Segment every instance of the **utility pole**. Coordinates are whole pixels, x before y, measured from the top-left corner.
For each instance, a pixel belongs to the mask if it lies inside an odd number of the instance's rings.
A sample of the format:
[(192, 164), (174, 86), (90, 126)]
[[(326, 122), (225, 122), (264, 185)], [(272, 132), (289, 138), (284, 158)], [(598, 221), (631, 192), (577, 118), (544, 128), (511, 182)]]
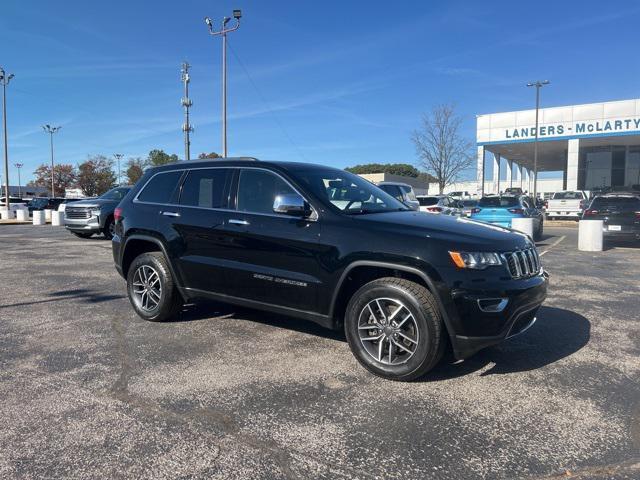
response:
[(23, 167), (23, 163), (16, 163), (13, 165), (17, 168), (18, 172), (18, 197), (22, 198), (21, 193), (21, 168)]
[(193, 130), (193, 128), (190, 124), (189, 117), (189, 110), (192, 105), (192, 101), (189, 97), (189, 87), (190, 79), (189, 70), (190, 66), (187, 61), (182, 62), (181, 79), (184, 85), (184, 97), (181, 101), (185, 111), (185, 121), (182, 127), (184, 133), (185, 151), (185, 160), (190, 161), (190, 134)]
[(51, 163), (51, 180), (52, 198), (56, 197), (55, 196), (55, 192), (54, 171), (54, 154), (53, 139), (53, 135), (58, 132), (61, 128), (61, 126), (53, 127), (47, 124), (42, 127), (45, 132), (50, 134)]
[(121, 184), (121, 175), (120, 162), (123, 157), (123, 154), (117, 153), (112, 155), (116, 158), (117, 162), (118, 176), (117, 181), (119, 187)]
[(6, 74), (4, 69), (0, 66), (0, 83), (2, 84), (3, 92), (3, 125), (4, 147), (4, 161), (5, 183), (5, 207), (10, 212), (9, 178), (8, 155), (7, 121), (6, 104), (6, 87), (14, 76), (13, 74)]
[(539, 113), (539, 109), (540, 89), (541, 87), (550, 83), (548, 80), (541, 81), (537, 81), (528, 83), (526, 87), (536, 87), (536, 98), (535, 121), (535, 128), (534, 151), (534, 164), (533, 187), (533, 194), (534, 202), (537, 198), (537, 175), (538, 171), (537, 167), (538, 153)]
[(226, 58), (227, 46), (227, 42), (226, 35), (231, 32), (236, 30), (240, 27), (241, 10), (233, 10), (233, 16), (236, 20), (234, 27), (226, 28), (227, 23), (232, 19), (229, 17), (223, 17), (221, 30), (217, 31), (214, 31), (212, 22), (209, 17), (205, 17), (205, 22), (209, 28), (209, 33), (214, 36), (218, 35), (222, 35), (222, 157), (226, 158), (228, 153), (227, 148), (227, 62)]

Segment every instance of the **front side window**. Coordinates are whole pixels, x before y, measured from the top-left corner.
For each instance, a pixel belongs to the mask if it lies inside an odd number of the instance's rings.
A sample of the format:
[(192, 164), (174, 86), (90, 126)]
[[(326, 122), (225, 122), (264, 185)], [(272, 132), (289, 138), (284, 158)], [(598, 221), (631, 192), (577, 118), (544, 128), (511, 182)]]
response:
[(381, 213), (408, 209), (405, 205), (378, 187), (359, 176), (341, 170), (326, 168), (328, 169), (315, 169), (303, 170), (296, 172), (296, 177), (321, 201), (335, 210), (354, 215), (361, 214)]
[(386, 192), (392, 196), (399, 201), (403, 201), (403, 196), (402, 192), (398, 186), (394, 185), (381, 185), (380, 188), (381, 188)]
[(253, 213), (273, 214), (273, 206), (276, 195), (284, 194), (295, 194), (296, 192), (280, 177), (266, 170), (254, 169), (241, 169), (238, 185), (237, 206), (237, 210)]
[(190, 170), (184, 182), (180, 198), (180, 204), (186, 206), (205, 208), (226, 208), (225, 190), (228, 177), (230, 173), (230, 169), (224, 168), (213, 168), (207, 169)]
[(130, 187), (118, 187), (120, 188), (115, 188), (103, 194), (99, 198), (103, 199), (112, 200), (116, 200), (118, 201), (123, 199), (126, 195), (130, 189)]
[(138, 200), (144, 202), (164, 204), (169, 204), (182, 173), (182, 171), (171, 171), (171, 172), (156, 174), (145, 186), (138, 196)]

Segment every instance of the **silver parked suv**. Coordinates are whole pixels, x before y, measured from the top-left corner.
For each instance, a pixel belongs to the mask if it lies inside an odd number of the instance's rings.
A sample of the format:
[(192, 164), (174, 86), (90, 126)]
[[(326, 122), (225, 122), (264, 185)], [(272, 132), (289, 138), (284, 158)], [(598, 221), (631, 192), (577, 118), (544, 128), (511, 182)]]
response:
[(114, 232), (114, 218), (113, 214), (116, 207), (122, 199), (127, 194), (131, 187), (117, 187), (96, 198), (69, 203), (65, 209), (65, 228), (75, 235), (82, 238), (88, 238), (95, 234), (103, 233), (107, 239), (112, 239)]
[(419, 210), (419, 204), (415, 194), (411, 186), (406, 183), (385, 181), (377, 184), (377, 186), (413, 210)]

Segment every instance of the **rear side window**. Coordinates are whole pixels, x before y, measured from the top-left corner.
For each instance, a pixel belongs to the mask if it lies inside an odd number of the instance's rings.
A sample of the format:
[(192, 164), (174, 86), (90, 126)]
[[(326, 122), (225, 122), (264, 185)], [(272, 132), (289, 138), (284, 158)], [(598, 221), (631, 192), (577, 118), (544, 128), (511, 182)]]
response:
[(633, 212), (640, 211), (640, 198), (634, 197), (596, 197), (591, 204), (590, 208), (594, 210), (614, 210), (624, 212)]
[(418, 197), (418, 201), (421, 207), (422, 206), (430, 206), (435, 205), (438, 203), (439, 199), (438, 197)]
[(213, 169), (206, 169), (190, 170), (183, 184), (180, 200), (181, 205), (205, 208), (226, 208), (225, 189), (230, 170), (225, 168), (215, 168)]
[(183, 171), (171, 171), (169, 172), (156, 174), (144, 187), (138, 196), (138, 200), (144, 202), (166, 204), (170, 203), (175, 190)]
[(478, 204), (479, 207), (510, 207), (519, 206), (520, 203), (517, 197), (483, 197)]
[(273, 205), (276, 196), (282, 194), (291, 194), (295, 192), (282, 178), (268, 171), (256, 169), (243, 169), (240, 174), (238, 186), (237, 205), (237, 210), (255, 213), (263, 213), (273, 214)]

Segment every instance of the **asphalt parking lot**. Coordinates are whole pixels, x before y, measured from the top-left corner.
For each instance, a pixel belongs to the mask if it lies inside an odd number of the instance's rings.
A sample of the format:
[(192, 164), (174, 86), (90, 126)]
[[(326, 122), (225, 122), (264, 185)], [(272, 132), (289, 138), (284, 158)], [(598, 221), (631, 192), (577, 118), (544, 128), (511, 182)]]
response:
[(370, 375), (356, 363), (342, 335), (302, 321), (222, 305), (188, 306), (179, 321), (162, 324), (146, 323), (135, 315), (126, 298), (125, 285), (112, 266), (110, 243), (101, 239), (80, 240), (57, 227), (0, 225), (0, 395), (0, 478), (327, 478), (640, 478), (640, 247), (617, 247), (598, 254), (578, 252), (576, 228), (551, 227), (538, 247), (551, 278), (550, 295), (535, 324), (526, 334), (484, 351), (461, 363), (445, 362), (423, 380), (411, 384), (386, 381)]

